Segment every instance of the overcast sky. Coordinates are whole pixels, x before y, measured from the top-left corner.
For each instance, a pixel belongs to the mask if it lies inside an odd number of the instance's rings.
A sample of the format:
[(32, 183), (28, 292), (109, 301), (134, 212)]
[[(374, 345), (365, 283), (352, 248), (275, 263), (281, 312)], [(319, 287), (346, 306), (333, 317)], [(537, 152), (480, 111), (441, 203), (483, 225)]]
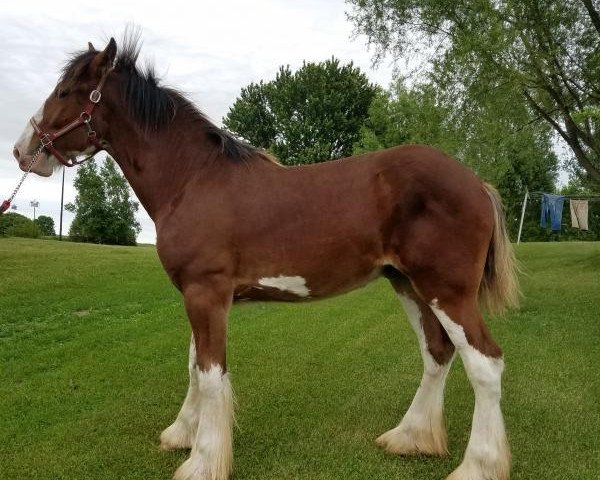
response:
[[(365, 37), (352, 39), (352, 25), (344, 18), (347, 7), (342, 0), (221, 0), (217, 2), (171, 0), (154, 5), (146, 1), (104, 0), (97, 2), (54, 1), (3, 2), (0, 12), (0, 106), (0, 201), (10, 195), (21, 175), (12, 156), (13, 145), (30, 118), (53, 88), (67, 53), (85, 48), (90, 40), (100, 50), (110, 36), (120, 37), (126, 25), (132, 23), (142, 28), (143, 45), (142, 56), (153, 62), (166, 83), (189, 92), (196, 103), (218, 124), (243, 87), (254, 81), (273, 79), (280, 64), (289, 64), (293, 69), (301, 66), (303, 60), (322, 61), (334, 55), (344, 61), (353, 61), (376, 83), (387, 87), (392, 79), (392, 67), (384, 64), (373, 71)], [(60, 174), (47, 180), (30, 174), (15, 200), (19, 213), (33, 216), (29, 203), (33, 198), (41, 202), (37, 213), (53, 216), (57, 225), (60, 207)], [(142, 211), (139, 216), (143, 229), (137, 241), (155, 243), (154, 225)], [(75, 193), (72, 184), (75, 168), (67, 170), (65, 202), (74, 201)], [(73, 216), (66, 212), (64, 233)]]

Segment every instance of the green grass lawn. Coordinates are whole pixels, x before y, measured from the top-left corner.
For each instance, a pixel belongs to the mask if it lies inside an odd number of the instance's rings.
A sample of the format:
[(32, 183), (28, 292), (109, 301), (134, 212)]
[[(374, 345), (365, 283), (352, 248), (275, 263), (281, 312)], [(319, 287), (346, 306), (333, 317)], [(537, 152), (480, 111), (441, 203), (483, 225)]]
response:
[[(187, 388), (187, 354), (189, 330), (178, 293), (170, 284), (152, 247), (128, 248), (0, 238), (0, 480), (25, 479), (168, 479), (188, 452), (160, 452), (157, 436), (175, 418)], [(228, 359), (238, 404), (234, 451), (235, 480), (264, 479), (441, 479), (460, 463), (469, 434), (474, 397), (459, 360), (455, 363), (447, 385), (446, 410), (450, 455), (446, 458), (404, 458), (387, 455), (374, 446), (374, 437), (397, 424), (415, 394), (422, 371), (416, 340), (392, 291), (383, 279), (346, 296), (310, 304), (244, 304), (233, 308), (230, 324)], [(488, 322), (494, 336), (506, 353), (503, 406), (513, 452), (513, 479), (599, 479), (600, 464), (600, 244), (584, 243), (523, 244), (517, 251), (525, 271), (522, 281), (526, 297), (521, 310)]]

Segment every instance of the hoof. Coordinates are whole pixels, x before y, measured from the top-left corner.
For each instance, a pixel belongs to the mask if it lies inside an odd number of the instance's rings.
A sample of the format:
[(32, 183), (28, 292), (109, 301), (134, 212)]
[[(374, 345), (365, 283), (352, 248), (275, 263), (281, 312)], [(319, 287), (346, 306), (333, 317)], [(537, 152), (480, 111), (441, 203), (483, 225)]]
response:
[(205, 460), (203, 460), (201, 456), (193, 456), (188, 459), (178, 468), (173, 477), (173, 480), (228, 480), (229, 476), (229, 471), (223, 469), (211, 468)]
[(511, 455), (509, 446), (503, 431), (500, 437), (495, 443), (487, 445), (472, 445), (470, 441), (462, 463), (448, 476), (446, 480), (509, 480), (511, 464)]
[(379, 436), (376, 440), (377, 445), (390, 453), (400, 455), (427, 455), (444, 456), (448, 454), (447, 445), (447, 441), (445, 431), (434, 433), (430, 431), (417, 430), (413, 428), (406, 428), (399, 426)]
[(461, 465), (448, 476), (445, 480), (509, 480), (510, 474), (510, 456), (502, 458), (497, 461), (492, 463), (487, 458), (480, 461), (473, 459), (465, 459)]
[(173, 480), (213, 480), (210, 474), (205, 465), (201, 462), (191, 458), (189, 458), (178, 468), (173, 477)]
[(166, 451), (181, 449), (191, 449), (193, 440), (195, 436), (195, 432), (191, 432), (189, 428), (185, 427), (182, 423), (175, 422), (162, 432), (160, 436), (160, 449)]

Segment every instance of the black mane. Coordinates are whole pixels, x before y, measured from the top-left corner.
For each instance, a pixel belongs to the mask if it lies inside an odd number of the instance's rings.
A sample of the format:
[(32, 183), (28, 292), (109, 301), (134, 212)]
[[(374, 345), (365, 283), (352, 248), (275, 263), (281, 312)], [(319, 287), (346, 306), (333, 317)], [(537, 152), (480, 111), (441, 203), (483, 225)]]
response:
[[(184, 110), (195, 120), (199, 122), (208, 138), (214, 142), (224, 156), (232, 160), (247, 160), (256, 157), (272, 160), (270, 156), (263, 151), (238, 139), (230, 133), (218, 127), (186, 97), (184, 93), (176, 89), (162, 86), (152, 65), (147, 64), (141, 69), (137, 63), (141, 46), (139, 35), (135, 33), (130, 35), (126, 34), (114, 64), (115, 70), (125, 75), (125, 84), (123, 90), (123, 101), (127, 106), (130, 117), (136, 121), (146, 132), (158, 131), (171, 123), (177, 111)], [(62, 80), (74, 78), (81, 73), (83, 67), (87, 66), (98, 52), (93, 50), (73, 54), (64, 67), (62, 75)]]

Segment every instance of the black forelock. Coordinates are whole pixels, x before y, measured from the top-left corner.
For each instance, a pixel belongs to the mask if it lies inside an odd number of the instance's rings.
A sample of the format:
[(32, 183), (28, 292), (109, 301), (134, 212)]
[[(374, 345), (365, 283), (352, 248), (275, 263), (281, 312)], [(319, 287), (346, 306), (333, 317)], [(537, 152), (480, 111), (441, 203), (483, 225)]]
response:
[(72, 80), (78, 80), (85, 67), (91, 62), (98, 52), (96, 51), (84, 50), (86, 51), (78, 51), (70, 54), (62, 69), (59, 81)]

